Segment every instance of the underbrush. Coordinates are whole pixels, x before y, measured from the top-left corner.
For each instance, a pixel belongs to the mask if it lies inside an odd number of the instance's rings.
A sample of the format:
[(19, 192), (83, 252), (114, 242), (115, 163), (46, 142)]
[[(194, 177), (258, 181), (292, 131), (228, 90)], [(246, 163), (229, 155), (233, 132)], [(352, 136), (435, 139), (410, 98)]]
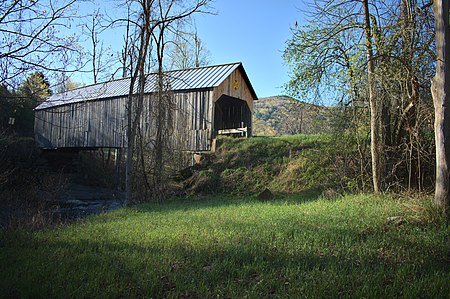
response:
[(32, 138), (3, 135), (0, 140), (0, 229), (33, 229), (46, 227), (61, 221), (52, 212), (57, 201), (61, 195), (67, 183), (65, 176), (58, 172), (51, 172), (45, 160), (41, 156)]
[(61, 216), (54, 211), (59, 207), (59, 200), (63, 193), (67, 182), (64, 177), (57, 175), (46, 174), (41, 176), (40, 184), (36, 183), (30, 183), (25, 186), (13, 190), (9, 189), (0, 190), (0, 229), (10, 230), (31, 229), (40, 229), (49, 227), (53, 225), (62, 223)]
[(430, 198), (417, 199), (398, 197), (354, 195), (327, 200), (310, 193), (305, 195), (278, 196), (275, 200), (262, 202), (252, 197), (233, 197), (225, 196), (184, 198), (162, 203), (148, 203), (85, 219), (69, 226), (39, 231), (18, 231), (0, 232), (0, 271), (3, 275), (0, 285), (0, 298), (29, 297), (76, 298), (109, 297), (146, 298), (299, 298), (447, 298), (449, 293), (448, 248), (449, 230), (442, 216), (433, 212)]
[(37, 170), (43, 165), (43, 161), (39, 158), (39, 153), (35, 145), (34, 139), (26, 137), (7, 136), (0, 136), (0, 190), (5, 189), (10, 189), (19, 188), (28, 184), (37, 177)]

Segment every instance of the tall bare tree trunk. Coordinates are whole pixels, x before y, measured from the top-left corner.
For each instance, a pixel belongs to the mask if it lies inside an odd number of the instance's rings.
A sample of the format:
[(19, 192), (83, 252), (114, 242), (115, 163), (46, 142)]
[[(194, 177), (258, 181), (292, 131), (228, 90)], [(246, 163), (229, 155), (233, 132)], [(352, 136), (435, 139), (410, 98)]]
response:
[(128, 65), (128, 55), (130, 55), (130, 42), (131, 44), (130, 37), (130, 27), (131, 19), (130, 21), (131, 16), (130, 7), (131, 3), (127, 1), (127, 15), (126, 32), (124, 38), (124, 43), (121, 55), (122, 61), (122, 78), (126, 78), (128, 73), (128, 69), (127, 71)]
[[(127, 200), (131, 200), (133, 181), (133, 159), (136, 143), (143, 140), (136, 140), (139, 132), (140, 118), (143, 108), (144, 90), (146, 78), (145, 73), (145, 67), (149, 65), (148, 61), (151, 51), (150, 42), (153, 35), (157, 43), (158, 64), (157, 101), (151, 104), (156, 105), (156, 138), (154, 146), (154, 152), (156, 159), (154, 173), (156, 180), (157, 196), (161, 193), (161, 183), (163, 179), (162, 175), (164, 167), (163, 153), (165, 137), (164, 133), (166, 120), (168, 119), (165, 106), (166, 102), (164, 101), (167, 94), (165, 90), (163, 74), (164, 32), (173, 22), (187, 18), (197, 12), (202, 12), (201, 8), (207, 6), (210, 0), (197, 0), (193, 1), (193, 5), (184, 8), (185, 1), (171, 0), (167, 1), (159, 0), (138, 0), (140, 7), (140, 18), (139, 24), (137, 29), (139, 33), (138, 50), (138, 55), (136, 63), (136, 67), (132, 72), (130, 80), (130, 87), (128, 101), (128, 126), (127, 135), (128, 139), (127, 148), (126, 173), (126, 194)], [(178, 5), (182, 10), (172, 15), (171, 9)], [(123, 60), (126, 68), (126, 56)], [(133, 60), (129, 63), (133, 68)], [(136, 47), (133, 45), (128, 45), (132, 48)], [(137, 88), (137, 95), (136, 93), (135, 84)]]
[[(126, 201), (129, 202), (132, 198), (133, 174), (133, 160), (137, 133), (141, 115), (143, 108), (144, 89), (146, 80), (145, 71), (146, 58), (149, 50), (149, 46), (153, 28), (151, 25), (151, 11), (153, 0), (142, 0), (141, 4), (142, 10), (142, 23), (139, 34), (139, 48), (138, 57), (136, 63), (136, 67), (130, 79), (130, 86), (128, 100), (127, 115), (128, 119), (127, 142), (126, 176)], [(135, 92), (135, 86), (137, 80), (137, 95)]]
[(370, 111), (371, 133), (371, 146), (372, 168), (373, 183), (374, 193), (379, 193), (381, 188), (382, 155), (382, 136), (381, 115), (380, 111), (381, 106), (375, 97), (375, 85), (374, 78), (375, 68), (373, 58), (372, 36), (370, 20), (370, 14), (368, 0), (362, 0), (362, 3), (364, 11), (364, 29), (366, 41), (367, 60), (368, 82), (368, 87)]
[[(154, 183), (153, 190), (155, 199), (160, 200), (162, 199), (164, 186), (164, 153), (167, 149), (165, 143), (168, 137), (168, 131), (172, 112), (170, 109), (170, 102), (168, 86), (165, 81), (164, 68), (164, 56), (166, 43), (165, 38), (166, 30), (171, 22), (161, 22), (158, 27), (159, 28), (159, 32), (153, 36), (156, 46), (157, 62), (158, 66), (157, 75), (157, 91), (155, 105), (156, 128), (153, 152), (154, 166)], [(160, 0), (159, 3), (160, 19), (166, 20), (171, 7), (169, 5), (167, 12), (164, 12), (163, 4)]]
[(135, 133), (132, 129), (133, 101), (133, 97), (131, 93), (129, 96), (127, 110), (127, 139), (126, 162), (125, 180), (126, 200), (127, 205), (131, 201), (132, 197), (132, 191), (133, 169), (133, 159), (134, 151), (133, 153), (134, 145)]
[(435, 131), (436, 153), (436, 181), (434, 202), (436, 206), (448, 212), (450, 201), (450, 49), (449, 4), (449, 0), (434, 0), (434, 10), (436, 29), (436, 49), (437, 53), (436, 70), (436, 74), (432, 81), (432, 89), (431, 87), (435, 110)]

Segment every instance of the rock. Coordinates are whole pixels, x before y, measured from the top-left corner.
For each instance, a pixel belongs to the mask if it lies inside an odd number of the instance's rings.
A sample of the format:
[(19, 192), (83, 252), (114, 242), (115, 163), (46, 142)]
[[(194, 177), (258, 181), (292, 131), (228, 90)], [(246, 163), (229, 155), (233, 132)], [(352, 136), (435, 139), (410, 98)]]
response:
[(265, 188), (262, 192), (258, 194), (257, 198), (260, 200), (272, 200), (274, 197), (273, 193), (267, 188)]
[(195, 153), (193, 157), (194, 157), (195, 164), (201, 164), (203, 159), (203, 155), (198, 153)]
[(191, 167), (186, 167), (188, 168), (185, 168), (181, 170), (180, 171), (180, 175), (182, 180), (186, 180), (187, 179), (193, 175), (193, 172)]
[(401, 216), (393, 216), (391, 217), (387, 217), (387, 223), (393, 225), (400, 225), (407, 221)]
[(209, 272), (213, 270), (213, 265), (207, 265), (203, 267), (203, 270), (207, 272)]
[(193, 176), (194, 172), (193, 173), (193, 168), (194, 167), (191, 166), (187, 167), (178, 171), (170, 176), (170, 180), (171, 179), (176, 182), (181, 182), (185, 181)]
[(325, 199), (334, 199), (338, 198), (339, 194), (336, 190), (329, 188), (330, 189), (326, 189), (322, 192), (321, 197)]

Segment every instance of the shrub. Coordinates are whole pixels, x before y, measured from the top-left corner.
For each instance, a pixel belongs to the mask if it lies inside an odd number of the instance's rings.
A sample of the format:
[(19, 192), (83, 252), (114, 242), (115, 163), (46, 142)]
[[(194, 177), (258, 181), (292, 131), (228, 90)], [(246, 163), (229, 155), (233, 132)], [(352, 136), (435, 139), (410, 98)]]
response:
[(33, 139), (13, 136), (1, 136), (0, 141), (0, 179), (0, 228), (39, 228), (58, 221), (52, 213), (52, 206), (56, 205), (61, 194), (65, 189), (66, 182), (65, 177), (58, 173), (52, 173), (49, 168), (44, 159), (40, 157), (39, 151), (36, 147)]
[(22, 186), (27, 185), (39, 178), (39, 174), (37, 172), (38, 167), (43, 165), (44, 161), (39, 156), (39, 152), (32, 138), (9, 136), (0, 137), (0, 159), (3, 163), (0, 163), (0, 189), (12, 189), (19, 188)]

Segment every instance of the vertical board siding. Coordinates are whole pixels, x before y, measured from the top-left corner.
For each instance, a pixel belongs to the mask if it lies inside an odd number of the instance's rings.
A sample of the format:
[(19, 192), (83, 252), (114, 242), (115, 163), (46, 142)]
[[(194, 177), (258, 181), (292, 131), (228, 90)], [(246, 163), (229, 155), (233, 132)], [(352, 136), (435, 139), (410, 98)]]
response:
[(125, 108), (126, 98), (116, 98), (116, 99), (97, 101), (82, 102), (35, 111), (35, 131), (36, 139), (39, 145), (44, 148), (79, 147), (102, 147), (121, 148), (125, 146), (125, 139), (121, 137), (125, 134), (122, 122), (126, 117), (126, 110)]
[[(39, 110), (35, 110), (35, 133), (38, 144), (43, 148), (79, 148), (83, 147), (100, 148), (122, 148), (126, 147), (127, 114), (126, 109), (127, 97), (120, 97), (111, 99), (81, 102)], [(173, 93), (172, 117), (168, 120), (172, 129), (168, 143), (171, 148), (189, 151), (210, 151), (210, 142), (212, 129), (213, 102), (211, 90), (196, 90), (194, 91)], [(145, 145), (151, 147), (154, 143), (156, 131), (156, 94), (146, 94), (144, 98), (140, 127), (145, 141)]]
[[(35, 110), (35, 136), (40, 148), (80, 148), (84, 147), (99, 148), (125, 148), (127, 144), (127, 95), (108, 98), (96, 99), (91, 95), (94, 99), (41, 109)], [(214, 128), (215, 104), (224, 94), (230, 98), (240, 99), (246, 102), (250, 111), (250, 120), (243, 120), (248, 117), (248, 112), (243, 110), (243, 107), (233, 105), (223, 113), (228, 113), (228, 121), (231, 122), (231, 116), (241, 116), (241, 120), (232, 120), (236, 122), (245, 121), (251, 135), (251, 113), (256, 96), (248, 81), (243, 68), (239, 67), (229, 73), (218, 86), (170, 92), (172, 97), (171, 108), (172, 113), (166, 113), (164, 118), (165, 126), (171, 129), (165, 132), (168, 137), (165, 141), (170, 148), (188, 151), (210, 151), (214, 131), (218, 128)], [(156, 121), (157, 109), (157, 101), (156, 94), (152, 93), (144, 95), (143, 109), (139, 126), (146, 147), (150, 147), (154, 144), (158, 125)], [(233, 123), (233, 127), (240, 127), (241, 123)], [(222, 81), (221, 73), (217, 73), (218, 78)], [(227, 70), (228, 66), (222, 70)]]
[(216, 102), (222, 95), (226, 95), (246, 101), (250, 111), (253, 111), (253, 102), (254, 98), (251, 91), (244, 78), (239, 68), (232, 72), (230, 76), (225, 79), (218, 87), (214, 88), (214, 102)]
[(165, 119), (169, 123), (161, 124), (157, 124), (157, 99), (155, 94), (147, 95), (144, 98), (143, 109), (140, 126), (145, 137), (145, 145), (151, 148), (155, 141), (156, 137), (156, 130), (158, 125), (172, 128), (166, 133), (171, 136), (165, 141), (170, 148), (175, 149), (189, 151), (206, 151), (210, 150), (210, 136), (206, 133), (211, 130), (212, 126), (211, 118), (212, 112), (204, 110), (204, 107), (210, 107), (209, 103), (211, 99), (212, 91), (194, 91), (192, 92), (181, 92), (172, 94), (173, 100), (171, 112), (171, 117), (167, 113)]

